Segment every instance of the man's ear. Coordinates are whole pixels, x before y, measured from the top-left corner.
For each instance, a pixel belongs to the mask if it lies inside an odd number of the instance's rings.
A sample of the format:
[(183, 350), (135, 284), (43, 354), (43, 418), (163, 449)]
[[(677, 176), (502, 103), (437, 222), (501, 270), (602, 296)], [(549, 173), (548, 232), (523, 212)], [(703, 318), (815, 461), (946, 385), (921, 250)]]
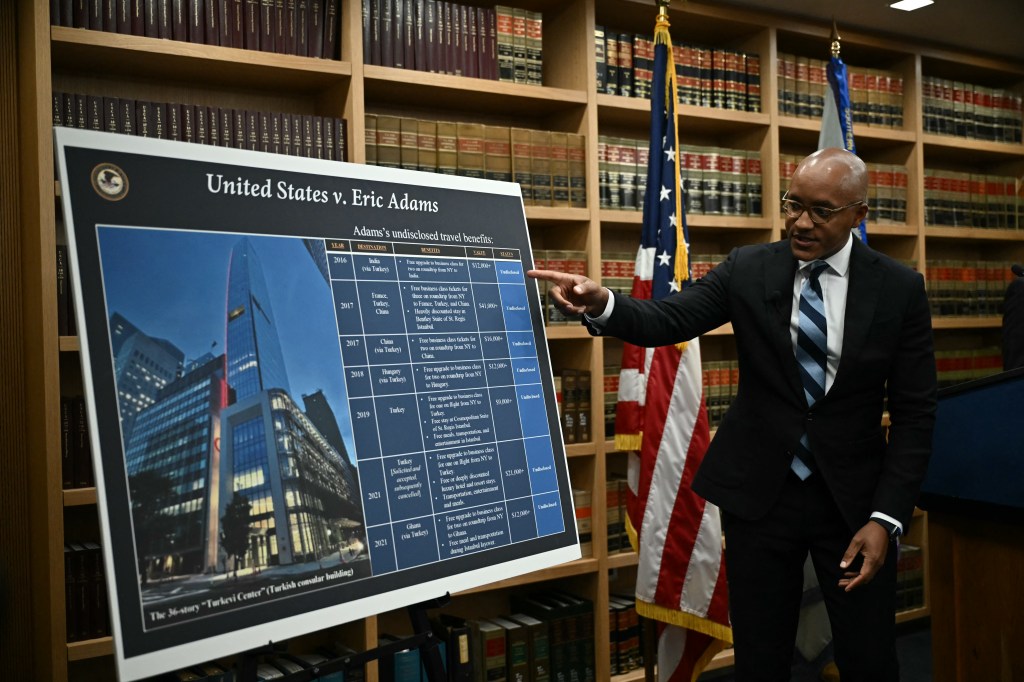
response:
[(864, 219), (868, 213), (869, 209), (867, 204), (865, 203), (860, 205), (857, 209), (856, 214), (856, 219), (850, 229), (856, 229)]

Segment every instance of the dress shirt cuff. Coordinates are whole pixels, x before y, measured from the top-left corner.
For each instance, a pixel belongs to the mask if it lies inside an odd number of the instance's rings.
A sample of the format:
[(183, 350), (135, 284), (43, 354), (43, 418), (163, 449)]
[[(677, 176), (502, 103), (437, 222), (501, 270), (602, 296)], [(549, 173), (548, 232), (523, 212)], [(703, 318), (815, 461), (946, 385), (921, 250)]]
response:
[(615, 298), (613, 293), (606, 288), (608, 292), (608, 301), (604, 310), (599, 316), (594, 317), (584, 314), (584, 317), (589, 323), (598, 327), (603, 327), (606, 323), (613, 311)]
[(894, 525), (899, 529), (900, 535), (902, 535), (904, 531), (903, 525), (895, 519), (883, 513), (875, 511), (871, 514), (871, 518), (878, 518), (888, 522)]

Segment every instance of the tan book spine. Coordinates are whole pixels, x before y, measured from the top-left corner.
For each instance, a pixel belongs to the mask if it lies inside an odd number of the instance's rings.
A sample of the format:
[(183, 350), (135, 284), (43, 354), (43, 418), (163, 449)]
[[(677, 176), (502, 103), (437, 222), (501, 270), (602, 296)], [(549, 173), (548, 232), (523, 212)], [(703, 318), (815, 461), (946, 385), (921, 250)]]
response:
[(520, 185), (523, 199), (525, 205), (534, 205), (533, 191), (531, 137), (530, 130), (521, 128), (512, 128), (510, 132), (511, 142), (512, 168), (512, 180)]
[(400, 122), (400, 167), (404, 169), (415, 170), (418, 168), (418, 132), (419, 120), (407, 117), (401, 117)]
[(386, 115), (378, 115), (376, 130), (377, 162), (379, 166), (392, 168), (401, 168), (401, 117)]
[(457, 125), (457, 163), (458, 175), (469, 177), (484, 178), (484, 128), (483, 124), (460, 122)]
[(438, 168), (437, 135), (437, 122), (430, 120), (419, 120), (417, 128), (417, 169), (426, 172), (437, 172)]
[(567, 134), (562, 132), (550, 132), (550, 146), (552, 189), (552, 206), (561, 207), (566, 207), (570, 206), (569, 193), (569, 175), (568, 142)]
[(587, 206), (586, 189), (586, 138), (583, 134), (569, 133), (567, 137), (568, 162), (569, 166), (569, 204), (573, 207), (583, 208)]
[(506, 182), (512, 182), (512, 160), (510, 127), (486, 125), (484, 129), (484, 178)]
[(437, 145), (437, 163), (438, 173), (452, 175), (458, 175), (458, 127), (456, 123), (445, 121), (438, 121), (436, 125)]

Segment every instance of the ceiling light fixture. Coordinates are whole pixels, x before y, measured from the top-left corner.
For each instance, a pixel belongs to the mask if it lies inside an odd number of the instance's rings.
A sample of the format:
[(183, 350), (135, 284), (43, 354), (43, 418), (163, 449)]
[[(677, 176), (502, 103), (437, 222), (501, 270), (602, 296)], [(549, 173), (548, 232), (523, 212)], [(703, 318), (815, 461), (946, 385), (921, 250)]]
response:
[(892, 8), (907, 11), (915, 10), (933, 4), (934, 0), (901, 0), (889, 5)]

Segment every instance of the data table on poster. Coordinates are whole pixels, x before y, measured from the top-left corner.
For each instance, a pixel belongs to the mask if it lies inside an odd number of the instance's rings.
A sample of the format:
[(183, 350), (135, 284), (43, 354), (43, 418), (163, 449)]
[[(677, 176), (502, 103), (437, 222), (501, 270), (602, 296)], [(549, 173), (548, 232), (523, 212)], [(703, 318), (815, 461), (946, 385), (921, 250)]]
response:
[(327, 239), (326, 243), (373, 574), (384, 574), (564, 531), (555, 461), (522, 260), (518, 249)]

